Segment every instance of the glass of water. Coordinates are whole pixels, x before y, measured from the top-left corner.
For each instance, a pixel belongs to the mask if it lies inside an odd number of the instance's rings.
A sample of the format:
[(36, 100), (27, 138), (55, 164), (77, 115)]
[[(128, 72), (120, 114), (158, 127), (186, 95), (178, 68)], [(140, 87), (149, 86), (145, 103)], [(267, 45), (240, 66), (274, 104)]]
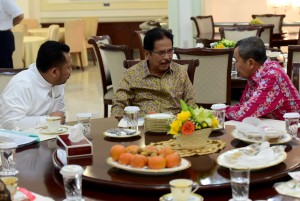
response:
[(0, 143), (0, 154), (2, 165), (2, 170), (0, 171), (0, 175), (3, 176), (12, 176), (18, 174), (19, 171), (15, 169), (16, 159), (15, 161), (16, 156), (16, 152), (17, 144), (12, 142), (2, 142), (4, 143)]
[(124, 119), (126, 120), (127, 124), (128, 127), (134, 130), (138, 130), (138, 116), (140, 109), (139, 107), (135, 106), (128, 106), (124, 108)]
[(65, 165), (60, 171), (63, 177), (65, 191), (66, 197), (67, 198), (63, 201), (84, 201), (84, 199), (82, 197), (82, 179), (83, 169), (81, 166), (77, 165)]
[(231, 184), (232, 192), (232, 200), (235, 201), (248, 201), (249, 199), (249, 192), (250, 174), (250, 170), (248, 169), (235, 169), (231, 168), (230, 171)]

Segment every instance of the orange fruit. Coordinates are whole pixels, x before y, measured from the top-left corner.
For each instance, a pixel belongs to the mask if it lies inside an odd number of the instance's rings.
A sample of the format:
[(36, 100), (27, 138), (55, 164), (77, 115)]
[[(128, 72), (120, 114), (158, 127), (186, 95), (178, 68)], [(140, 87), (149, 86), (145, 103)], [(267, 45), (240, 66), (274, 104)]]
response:
[(166, 167), (169, 168), (175, 167), (179, 165), (180, 165), (181, 161), (181, 157), (176, 153), (171, 153), (173, 154), (170, 154), (165, 157), (166, 161)]
[(162, 169), (166, 167), (166, 159), (164, 157), (160, 156), (152, 156), (148, 158), (148, 167), (151, 169)]
[(111, 156), (113, 160), (118, 161), (119, 157), (122, 153), (125, 153), (126, 149), (123, 145), (117, 144), (115, 145), (113, 145), (110, 150), (110, 156)]
[[(136, 154), (132, 156), (131, 159), (130, 164), (132, 167), (139, 168), (144, 168), (142, 167), (146, 166), (147, 159), (145, 156), (138, 154)], [(146, 158), (146, 160), (144, 159)]]
[(125, 165), (129, 165), (132, 157), (133, 157), (133, 154), (132, 153), (124, 152), (126, 153), (122, 153), (119, 158), (118, 162), (121, 164)]
[(126, 147), (126, 152), (132, 153), (135, 154), (138, 152), (139, 148), (139, 146), (135, 145), (130, 145)]
[(175, 152), (173, 150), (171, 147), (167, 146), (164, 146), (166, 147), (162, 147), (159, 151), (159, 154), (162, 155), (166, 156)]

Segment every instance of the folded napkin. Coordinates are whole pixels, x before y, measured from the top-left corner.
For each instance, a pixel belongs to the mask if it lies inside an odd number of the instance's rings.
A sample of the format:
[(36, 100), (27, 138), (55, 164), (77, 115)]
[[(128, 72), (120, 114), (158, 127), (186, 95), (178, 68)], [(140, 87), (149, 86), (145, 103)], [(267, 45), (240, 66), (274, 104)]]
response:
[(275, 137), (279, 137), (285, 134), (286, 133), (284, 130), (277, 127), (271, 126), (273, 125), (266, 124), (261, 120), (255, 117), (247, 117), (249, 118), (245, 118), (242, 122), (237, 123), (236, 126), (237, 131), (243, 134), (247, 137), (263, 137), (265, 136), (269, 138)]
[[(126, 127), (127, 129), (128, 125), (126, 119), (122, 118), (119, 123), (118, 126), (119, 127)], [(144, 117), (139, 117), (138, 120), (138, 126), (143, 126), (144, 124)]]
[(264, 142), (260, 145), (256, 144), (250, 145), (244, 148), (239, 149), (236, 153), (233, 153), (233, 155), (228, 157), (229, 161), (238, 167), (253, 168), (260, 167), (258, 166), (263, 166), (274, 160), (281, 155), (284, 150), (285, 146), (280, 145), (271, 147), (269, 142)]
[(80, 123), (75, 125), (69, 128), (69, 137), (68, 137), (71, 142), (78, 142), (84, 139), (85, 138), (84, 136), (84, 132), (85, 128), (83, 124)]

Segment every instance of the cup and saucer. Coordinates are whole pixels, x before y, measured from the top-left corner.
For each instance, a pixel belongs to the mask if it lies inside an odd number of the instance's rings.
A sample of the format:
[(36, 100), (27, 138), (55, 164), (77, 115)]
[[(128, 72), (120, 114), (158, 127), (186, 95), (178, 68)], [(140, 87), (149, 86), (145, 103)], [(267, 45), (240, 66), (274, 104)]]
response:
[(39, 131), (43, 134), (60, 134), (64, 133), (68, 131), (68, 128), (66, 127), (60, 126), (62, 127), (60, 127), (55, 130), (51, 130), (47, 127), (44, 128)]
[[(195, 193), (192, 193), (190, 197), (189, 197), (187, 201), (203, 201), (204, 199), (202, 196)], [(173, 193), (169, 193), (167, 194), (166, 194), (160, 197), (159, 201), (174, 201), (172, 194)]]

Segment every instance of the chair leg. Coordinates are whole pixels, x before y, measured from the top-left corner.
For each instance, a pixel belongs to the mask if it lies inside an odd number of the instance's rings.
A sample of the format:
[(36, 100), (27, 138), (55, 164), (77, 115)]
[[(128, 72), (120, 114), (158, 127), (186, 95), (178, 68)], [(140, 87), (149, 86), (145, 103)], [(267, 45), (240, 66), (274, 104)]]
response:
[(106, 104), (104, 104), (104, 118), (107, 118), (108, 116), (108, 105)]
[(91, 53), (92, 58), (94, 66), (95, 64), (96, 66), (96, 60), (95, 53), (93, 48), (89, 48), (89, 50)]
[(81, 55), (82, 57), (81, 52), (79, 52), (79, 57), (81, 68), (82, 71), (84, 71), (82, 60), (82, 59)]

